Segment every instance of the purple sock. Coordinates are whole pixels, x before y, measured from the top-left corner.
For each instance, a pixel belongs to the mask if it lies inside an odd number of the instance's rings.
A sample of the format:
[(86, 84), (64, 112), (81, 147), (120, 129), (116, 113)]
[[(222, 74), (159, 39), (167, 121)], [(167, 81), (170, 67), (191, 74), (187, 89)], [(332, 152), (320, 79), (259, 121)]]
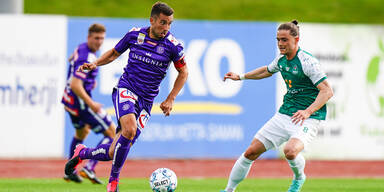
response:
[(109, 182), (110, 182), (119, 178), (119, 176), (122, 166), (123, 166), (128, 154), (130, 147), (131, 140), (128, 139), (121, 135), (118, 140), (115, 147), (114, 156), (112, 164), (111, 174), (110, 175)]
[(73, 137), (70, 147), (69, 159), (71, 159), (74, 153), (74, 151), (76, 147), (76, 145), (84, 143), (83, 142), (83, 140), (80, 140), (74, 137)]
[[(90, 171), (94, 171), (94, 169), (98, 162), (98, 160), (94, 159), (91, 158), (86, 165), (85, 168)], [(101, 145), (102, 144), (108, 144), (110, 145), (113, 141), (113, 139), (107, 136), (105, 136), (99, 143), (97, 146), (97, 147)]]
[(79, 156), (82, 160), (85, 159), (92, 159), (102, 161), (107, 161), (111, 160), (108, 153), (109, 152), (109, 148), (111, 144), (102, 144), (94, 148), (85, 148), (80, 151)]

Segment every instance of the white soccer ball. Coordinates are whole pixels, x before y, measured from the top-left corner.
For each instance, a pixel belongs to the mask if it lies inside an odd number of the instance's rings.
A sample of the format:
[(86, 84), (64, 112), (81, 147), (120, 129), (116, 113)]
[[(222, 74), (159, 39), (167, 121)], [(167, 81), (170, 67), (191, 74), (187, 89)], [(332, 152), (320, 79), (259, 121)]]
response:
[(177, 177), (175, 173), (171, 170), (167, 168), (159, 168), (152, 173), (149, 180), (150, 186), (153, 192), (173, 192), (176, 190), (177, 184)]

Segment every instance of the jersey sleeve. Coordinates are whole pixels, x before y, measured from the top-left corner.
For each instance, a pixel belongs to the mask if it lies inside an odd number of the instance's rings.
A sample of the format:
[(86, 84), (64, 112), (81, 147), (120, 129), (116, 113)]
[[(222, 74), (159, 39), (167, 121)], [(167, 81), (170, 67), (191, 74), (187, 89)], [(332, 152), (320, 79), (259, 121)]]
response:
[(184, 50), (182, 46), (183, 45), (178, 45), (180, 46), (176, 46), (176, 51), (175, 55), (176, 55), (174, 59), (173, 60), (173, 61), (175, 68), (180, 68), (184, 66), (185, 64), (186, 66), (185, 59)]
[(280, 55), (276, 57), (267, 67), (268, 72), (272, 73), (276, 73), (276, 72), (280, 71), (279, 66), (278, 68), (278, 63), (279, 59), (283, 56), (281, 55)]
[(304, 74), (309, 77), (314, 85), (316, 86), (327, 78), (325, 73), (324, 72), (321, 68), (321, 66), (318, 60), (314, 58), (307, 58), (309, 59), (304, 59), (303, 63), (302, 61), (302, 66)]
[(87, 78), (87, 72), (82, 71), (78, 71), (78, 68), (82, 65), (87, 62), (87, 63), (91, 62), (88, 60), (88, 52), (84, 50), (80, 49), (76, 50), (75, 50), (73, 63), (74, 67), (73, 76), (79, 79), (84, 80)]
[(136, 28), (132, 29), (127, 33), (126, 34), (116, 45), (114, 48), (117, 52), (121, 54), (125, 52), (131, 45), (131, 40), (136, 36), (136, 32), (135, 31), (137, 30), (133, 30)]
[(172, 52), (172, 60), (174, 64), (175, 68), (180, 68), (186, 65), (185, 60), (184, 48), (182, 44), (174, 37), (170, 35), (169, 36), (168, 38), (171, 42), (173, 47)]

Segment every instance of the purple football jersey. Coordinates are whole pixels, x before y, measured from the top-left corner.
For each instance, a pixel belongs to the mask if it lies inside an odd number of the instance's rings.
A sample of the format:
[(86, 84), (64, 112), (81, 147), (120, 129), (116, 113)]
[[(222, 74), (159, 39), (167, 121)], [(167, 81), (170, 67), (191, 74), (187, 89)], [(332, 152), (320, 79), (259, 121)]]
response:
[(184, 52), (183, 47), (169, 31), (164, 38), (157, 40), (149, 37), (149, 27), (143, 28), (134, 28), (127, 33), (118, 43), (115, 47), (115, 50), (121, 54), (130, 48), (128, 62), (118, 83), (118, 87), (123, 87), (132, 91), (144, 100), (148, 102), (152, 102), (159, 91), (159, 87), (161, 82), (164, 78), (171, 62), (176, 62), (184, 57)]
[(74, 98), (77, 98), (77, 96), (72, 90), (70, 87), (70, 83), (72, 78), (75, 77), (80, 79), (84, 82), (83, 83), (84, 88), (88, 94), (89, 95), (91, 96), (91, 91), (94, 87), (96, 82), (96, 77), (98, 73), (98, 69), (93, 70), (88, 72), (85, 72), (77, 71), (80, 66), (85, 62), (89, 63), (94, 61), (97, 59), (95, 53), (90, 50), (87, 44), (88, 43), (81, 43), (75, 50), (72, 56), (69, 67), (67, 75), (67, 81), (62, 102), (67, 105), (72, 105), (73, 108), (74, 106)]

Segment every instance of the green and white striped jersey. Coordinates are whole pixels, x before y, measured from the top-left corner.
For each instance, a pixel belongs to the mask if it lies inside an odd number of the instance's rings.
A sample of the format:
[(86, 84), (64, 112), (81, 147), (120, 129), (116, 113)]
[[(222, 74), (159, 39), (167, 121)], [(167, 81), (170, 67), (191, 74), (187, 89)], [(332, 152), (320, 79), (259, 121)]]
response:
[[(284, 96), (283, 103), (279, 110), (280, 113), (285, 114), (291, 116), (299, 110), (304, 110), (314, 102), (319, 92), (318, 88), (316, 86), (327, 78), (324, 72), (321, 70), (319, 62), (317, 59), (307, 52), (299, 48), (295, 56), (292, 60), (287, 60), (286, 55), (280, 55), (273, 60), (267, 67), (267, 70), (272, 73), (280, 72), (285, 82), (287, 88), (287, 92)], [(312, 118), (321, 120), (325, 120), (326, 116), (326, 104), (317, 111), (309, 117)]]

